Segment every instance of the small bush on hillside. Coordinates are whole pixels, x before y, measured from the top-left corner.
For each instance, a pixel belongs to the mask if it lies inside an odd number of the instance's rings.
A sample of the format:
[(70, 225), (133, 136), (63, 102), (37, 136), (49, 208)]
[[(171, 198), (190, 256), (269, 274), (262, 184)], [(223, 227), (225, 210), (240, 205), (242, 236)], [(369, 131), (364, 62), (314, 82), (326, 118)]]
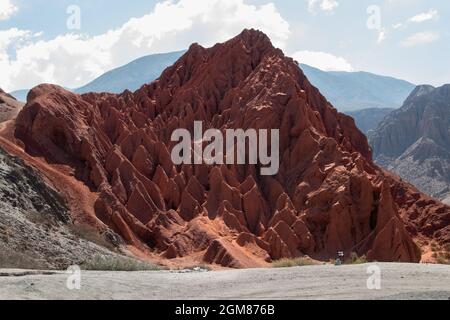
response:
[(55, 218), (47, 214), (36, 212), (32, 212), (27, 215), (27, 219), (31, 222), (38, 225), (45, 225), (50, 226), (55, 224)]
[(436, 263), (441, 264), (446, 264), (446, 265), (450, 264), (450, 252), (446, 251), (441, 251), (443, 252), (435, 252), (433, 255), (433, 257), (436, 259)]
[(97, 255), (90, 260), (86, 262), (81, 266), (83, 270), (98, 271), (153, 271), (162, 270), (159, 266), (145, 262), (129, 258), (116, 256), (116, 257), (109, 257)]
[(308, 257), (299, 257), (297, 258), (286, 258), (278, 260), (273, 262), (272, 265), (275, 268), (284, 268), (293, 267), (304, 266), (317, 265), (318, 263), (310, 258)]
[(106, 240), (104, 236), (100, 234), (98, 230), (88, 225), (75, 224), (69, 226), (71, 233), (78, 237), (108, 249), (109, 250), (114, 251), (117, 249), (113, 244)]
[(345, 264), (364, 264), (368, 262), (366, 256), (363, 256), (359, 257), (357, 253), (353, 252), (350, 254), (350, 258), (345, 261)]
[(18, 269), (39, 270), (46, 269), (45, 265), (37, 260), (24, 254), (20, 252), (11, 250), (0, 245), (0, 269)]
[(432, 251), (434, 252), (438, 250), (439, 249), (437, 244), (433, 241), (430, 246)]

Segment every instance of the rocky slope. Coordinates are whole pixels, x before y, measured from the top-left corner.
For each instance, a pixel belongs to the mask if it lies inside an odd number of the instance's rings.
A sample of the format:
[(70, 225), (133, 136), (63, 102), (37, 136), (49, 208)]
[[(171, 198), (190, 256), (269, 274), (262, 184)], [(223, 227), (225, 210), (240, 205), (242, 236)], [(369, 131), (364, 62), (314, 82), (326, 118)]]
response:
[(6, 93), (1, 89), (0, 90), (0, 123), (13, 119), (19, 112), (22, 107), (23, 107), (23, 103), (18, 102), (15, 98), (10, 95)]
[[(164, 260), (179, 263), (187, 259), (230, 267), (266, 266), (268, 262), (279, 258), (306, 255), (323, 260), (335, 258), (338, 251), (355, 252), (374, 260), (418, 262), (422, 257), (415, 242), (433, 239), (442, 244), (449, 242), (449, 223), (450, 208), (426, 196), (374, 165), (367, 139), (355, 126), (353, 119), (337, 112), (307, 79), (294, 61), (273, 46), (265, 34), (253, 30), (246, 31), (225, 43), (207, 49), (195, 44), (171, 67), (165, 70), (158, 80), (143, 87), (134, 93), (76, 95), (56, 86), (42, 85), (32, 89), (27, 104), (17, 118), (15, 125), (15, 142), (33, 157), (43, 157), (54, 168), (71, 168), (70, 179), (81, 181), (90, 191), (84, 191), (83, 198), (94, 197), (92, 206), (96, 221), (88, 221), (110, 227), (130, 245), (142, 252)], [(194, 120), (202, 121), (204, 128), (280, 129), (280, 172), (275, 176), (260, 176), (259, 165), (174, 165), (169, 154), (173, 146), (169, 139), (174, 129), (185, 128), (192, 132)], [(70, 194), (70, 188), (58, 187), (71, 200), (81, 196)]]
[(376, 130), (369, 135), (370, 142), (373, 147), (376, 161), (390, 170), (394, 171), (406, 180), (412, 183), (424, 192), (443, 200), (450, 196), (450, 85), (446, 85), (439, 88), (435, 88), (431, 86), (418, 86), (407, 100), (402, 108), (394, 112), (385, 119)]
[(49, 187), (37, 173), (20, 159), (10, 156), (0, 148), (0, 268), (45, 269), (64, 269), (73, 264), (81, 264), (95, 258), (97, 255), (108, 256), (114, 255), (110, 251), (82, 238), (74, 232), (74, 226), (71, 227), (69, 212), (65, 202), (57, 192)]
[(396, 109), (388, 108), (371, 108), (365, 109), (355, 111), (345, 112), (354, 119), (357, 126), (360, 130), (366, 134), (371, 130), (376, 129), (379, 125), (389, 113), (393, 112)]

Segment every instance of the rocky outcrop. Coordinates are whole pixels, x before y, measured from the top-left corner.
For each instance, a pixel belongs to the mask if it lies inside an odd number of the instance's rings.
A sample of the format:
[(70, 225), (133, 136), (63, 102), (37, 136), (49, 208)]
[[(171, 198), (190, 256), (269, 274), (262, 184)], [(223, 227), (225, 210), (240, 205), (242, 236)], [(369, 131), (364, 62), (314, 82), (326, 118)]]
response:
[(0, 88), (0, 123), (13, 119), (17, 115), (24, 104), (20, 102), (18, 102), (15, 98), (10, 95), (6, 93)]
[(80, 265), (98, 256), (111, 256), (115, 255), (107, 249), (92, 242), (94, 233), (91, 231), (91, 241), (81, 237), (81, 229), (86, 237), (88, 229), (84, 227), (76, 227), (70, 223), (70, 215), (65, 201), (58, 193), (47, 185), (38, 173), (24, 163), (21, 159), (10, 156), (0, 147), (0, 268), (33, 269), (64, 269), (75, 264)]
[(374, 132), (369, 134), (370, 143), (373, 147), (376, 161), (388, 169), (393, 171), (425, 192), (442, 200), (450, 196), (450, 85), (446, 85), (439, 88), (434, 88), (430, 86), (418, 86), (406, 101), (403, 107), (389, 115)]
[[(265, 34), (253, 30), (246, 31), (225, 43), (207, 49), (195, 44), (171, 67), (165, 70), (159, 79), (133, 93), (76, 95), (56, 86), (42, 85), (31, 90), (27, 104), (16, 120), (15, 135), (28, 153), (45, 158), (50, 163), (74, 167), (75, 176), (99, 196), (95, 205), (95, 215), (136, 248), (172, 260), (195, 259), (230, 267), (263, 266), (275, 259), (305, 255), (324, 260), (334, 258), (338, 252), (365, 254), (373, 260), (418, 262), (422, 256), (412, 238), (423, 234), (422, 222), (430, 217), (430, 223), (449, 215), (450, 209), (430, 199), (418, 203), (422, 196), (373, 164), (367, 139), (355, 126), (353, 119), (337, 112), (306, 78), (295, 62), (273, 46)], [(170, 156), (173, 145), (169, 138), (175, 129), (184, 128), (192, 133), (194, 121), (202, 121), (204, 128), (280, 129), (280, 170), (276, 176), (260, 176), (260, 165), (174, 165)], [(443, 242), (448, 233), (441, 230), (446, 226), (433, 226), (426, 235), (430, 238), (440, 231)]]

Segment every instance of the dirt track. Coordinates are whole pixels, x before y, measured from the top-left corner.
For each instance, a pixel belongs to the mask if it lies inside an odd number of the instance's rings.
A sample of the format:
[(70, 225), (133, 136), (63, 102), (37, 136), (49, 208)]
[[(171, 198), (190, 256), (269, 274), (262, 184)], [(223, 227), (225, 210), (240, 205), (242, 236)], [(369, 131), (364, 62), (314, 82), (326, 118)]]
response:
[(0, 271), (0, 299), (441, 299), (446, 300), (450, 299), (450, 266), (417, 264), (377, 264), (381, 269), (381, 290), (371, 290), (367, 289), (367, 265), (342, 266), (338, 267), (328, 265), (320, 266), (311, 266), (283, 269), (258, 269), (211, 272), (173, 272), (167, 271), (133, 272), (82, 272), (81, 290), (68, 290), (66, 286), (67, 274), (63, 273), (43, 274), (28, 274), (22, 271)]

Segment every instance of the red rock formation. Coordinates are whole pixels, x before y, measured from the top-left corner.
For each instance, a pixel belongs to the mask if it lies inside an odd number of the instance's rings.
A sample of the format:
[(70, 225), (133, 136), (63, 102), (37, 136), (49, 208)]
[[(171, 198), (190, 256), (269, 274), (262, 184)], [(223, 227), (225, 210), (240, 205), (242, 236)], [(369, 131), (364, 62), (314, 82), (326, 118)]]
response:
[[(27, 104), (17, 119), (15, 133), (30, 154), (43, 156), (51, 163), (70, 165), (75, 169), (76, 177), (98, 194), (95, 209), (97, 217), (119, 234), (130, 244), (159, 254), (166, 259), (200, 256), (205, 262), (234, 267), (262, 266), (273, 259), (305, 255), (324, 260), (335, 257), (337, 251), (354, 252), (379, 261), (420, 261), (421, 254), (411, 237), (423, 234), (430, 238), (441, 232), (440, 240), (448, 242), (448, 230), (445, 225), (423, 226), (420, 221), (447, 221), (450, 209), (432, 200), (421, 203), (411, 201), (412, 188), (386, 174), (372, 163), (371, 152), (365, 137), (356, 127), (352, 119), (337, 112), (308, 81), (294, 61), (272, 46), (267, 36), (255, 30), (245, 30), (242, 34), (225, 43), (206, 49), (196, 44), (156, 81), (133, 93), (75, 95), (57, 86), (41, 85), (32, 90)], [(261, 176), (256, 165), (190, 165), (174, 166), (170, 157), (170, 137), (174, 129), (183, 128), (193, 131), (193, 121), (203, 121), (203, 128), (280, 129), (280, 171), (275, 177)]]

